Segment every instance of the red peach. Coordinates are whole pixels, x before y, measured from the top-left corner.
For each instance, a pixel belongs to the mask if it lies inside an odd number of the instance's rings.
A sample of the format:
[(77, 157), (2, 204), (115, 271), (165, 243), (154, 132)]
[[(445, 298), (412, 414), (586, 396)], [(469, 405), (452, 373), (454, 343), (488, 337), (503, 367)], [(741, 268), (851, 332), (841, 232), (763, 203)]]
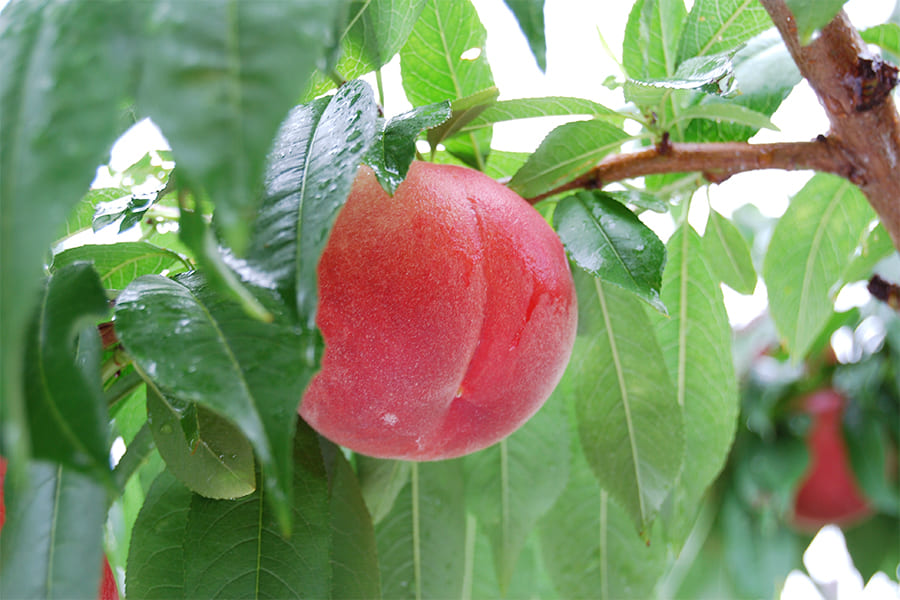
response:
[(312, 427), (331, 440), (368, 456), (413, 460), (436, 460), (460, 456), (492, 445), (516, 430), (541, 407), (562, 376), (574, 343), (577, 315), (575, 289), (561, 240), (538, 212), (511, 190), (482, 173), (463, 167), (415, 162), (392, 198), (382, 189), (369, 167), (361, 167), (345, 206), (341, 209), (318, 266), (320, 298), (317, 322), (326, 343), (321, 370), (312, 380), (303, 398), (299, 413)]

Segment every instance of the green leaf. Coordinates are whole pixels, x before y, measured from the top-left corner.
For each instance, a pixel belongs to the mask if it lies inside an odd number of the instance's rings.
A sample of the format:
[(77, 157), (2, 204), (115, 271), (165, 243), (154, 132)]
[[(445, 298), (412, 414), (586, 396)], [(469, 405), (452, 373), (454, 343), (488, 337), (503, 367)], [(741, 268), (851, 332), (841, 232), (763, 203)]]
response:
[(349, 12), (348, 27), (343, 36), (343, 55), (337, 66), (337, 70), (344, 78), (355, 78), (367, 72), (380, 68), (388, 62), (400, 51), (413, 29), (428, 0), (356, 0), (351, 3)]
[(568, 380), (574, 400), (582, 449), (600, 485), (623, 507), (637, 528), (646, 537), (657, 512), (667, 497), (682, 467), (685, 434), (681, 409), (660, 348), (652, 331), (652, 325), (641, 301), (619, 288), (579, 272), (575, 274), (579, 303), (579, 333), (564, 380)]
[[(654, 312), (650, 314), (670, 377), (675, 386), (678, 405), (683, 409), (685, 442), (684, 467), (678, 481), (678, 500), (687, 514), (695, 514), (703, 494), (724, 466), (734, 438), (739, 408), (739, 401), (732, 352), (732, 334), (718, 280), (706, 264), (700, 237), (686, 222), (674, 233), (667, 246), (669, 259), (664, 275), (661, 297), (670, 311), (668, 319)], [(691, 517), (673, 525), (689, 528), (693, 521)]]
[[(485, 53), (486, 33), (470, 0), (431, 0), (424, 9), (407, 42), (400, 52), (403, 86), (411, 105), (418, 106), (466, 97), (494, 86), (494, 81)], [(471, 166), (482, 169), (490, 148), (491, 133), (488, 129), (477, 132), (469, 132), (444, 142), (447, 150)], [(463, 58), (464, 53), (477, 50), (480, 54), (475, 59)]]
[[(658, 106), (676, 90), (687, 90), (703, 92), (709, 94), (729, 96), (734, 93), (734, 84), (732, 52), (692, 58), (683, 61), (673, 75), (662, 79), (648, 80), (630, 79), (626, 81), (624, 90), (626, 99), (642, 107), (651, 107)], [(666, 126), (678, 122), (674, 119), (667, 119)]]
[(565, 124), (552, 130), (523, 166), (513, 177), (509, 184), (514, 191), (527, 198), (534, 197), (570, 181), (591, 168), (602, 158), (618, 149), (629, 136), (625, 131), (603, 120), (595, 119)]
[(787, 6), (793, 14), (799, 40), (804, 45), (810, 41), (815, 32), (828, 24), (842, 9), (847, 0), (784, 0)]
[(464, 503), (464, 487), (461, 461), (449, 461), (412, 463), (409, 483), (401, 491), (390, 514), (375, 527), (382, 581), (382, 597), (391, 599), (459, 597), (463, 586), (466, 523)]
[(900, 26), (896, 23), (885, 23), (859, 31), (864, 42), (877, 45), (886, 51), (896, 56), (900, 54)]
[(499, 96), (499, 89), (494, 86), (467, 96), (453, 100), (450, 104), (451, 116), (438, 126), (428, 131), (427, 139), (431, 148), (432, 155), (436, 152), (439, 144), (459, 133), (464, 126), (475, 119), (483, 112), (494, 104)]
[(0, 405), (5, 451), (18, 464), (26, 461), (28, 443), (23, 394), (23, 356), (21, 352), (32, 304), (39, 290), (44, 254), (72, 208), (84, 194), (115, 137), (120, 103), (125, 95), (134, 44), (133, 16), (143, 11), (143, 4), (110, 0), (91, 2), (11, 2), (0, 13), (0, 56), (4, 57), (0, 76), (0, 114), (4, 115), (4, 126), (0, 127), (0, 292), (0, 363), (3, 401)]
[(404, 489), (409, 481), (411, 463), (407, 461), (380, 459), (357, 454), (356, 459), (359, 482), (364, 499), (375, 524), (379, 524), (391, 511), (399, 493)]
[(248, 260), (254, 267), (263, 271), (288, 298), (293, 297), (301, 319), (310, 329), (314, 326), (317, 301), (316, 271), (318, 260), (338, 211), (346, 199), (360, 163), (375, 135), (377, 110), (371, 88), (361, 80), (345, 84), (334, 96), (295, 107), (282, 125), (270, 154), (266, 175), (265, 196), (254, 224)]
[(568, 486), (550, 511), (540, 522), (540, 539), (544, 562), (556, 589), (563, 598), (595, 598), (603, 600), (651, 597), (656, 583), (666, 568), (666, 551), (665, 544), (652, 542), (648, 545), (637, 535), (628, 514), (612, 498), (610, 494), (600, 488), (581, 454), (575, 453)]
[(0, 542), (0, 598), (32, 598), (68, 600), (74, 598), (92, 599), (97, 597), (103, 558), (103, 525), (106, 519), (107, 505), (106, 491), (90, 478), (58, 465), (41, 462), (31, 462), (24, 478), (7, 477), (5, 483), (5, 499), (8, 508), (7, 519)]
[(833, 300), (845, 280), (844, 276), (851, 263), (857, 248), (865, 238), (875, 215), (865, 198), (856, 186), (837, 176), (817, 174), (792, 199), (787, 210), (775, 227), (764, 262), (763, 275), (769, 294), (770, 312), (794, 359), (798, 360), (804, 357), (833, 311)]
[[(252, 493), (256, 487), (253, 452), (249, 442), (235, 426), (203, 406), (190, 405), (194, 410), (187, 410), (170, 402), (150, 382), (147, 394), (147, 406), (148, 420), (155, 444), (166, 463), (169, 471), (193, 491), (205, 497), (221, 499), (237, 498)], [(194, 419), (195, 437), (189, 443), (182, 429), (182, 419)]]
[(532, 53), (541, 71), (546, 71), (546, 47), (544, 13), (544, 0), (503, 0), (513, 13), (520, 27), (527, 40)]
[(153, 54), (145, 61), (137, 103), (141, 112), (151, 117), (169, 141), (179, 172), (179, 181), (198, 194), (204, 190), (217, 207), (217, 220), (228, 246), (241, 255), (248, 244), (249, 228), (257, 208), (258, 190), (262, 184), (266, 153), (282, 119), (302, 92), (325, 48), (334, 44), (333, 29), (342, 8), (342, 1), (312, 0), (301, 2), (280, 2), (212, 4), (163, 0), (156, 2), (144, 41)]
[(671, 123), (694, 119), (702, 119), (718, 121), (725, 121), (735, 125), (742, 125), (756, 130), (761, 129), (779, 130), (771, 121), (768, 116), (737, 104), (713, 103), (703, 103), (683, 109)]
[(190, 508), (191, 492), (168, 471), (164, 471), (153, 481), (133, 527), (126, 572), (126, 590), (130, 597), (151, 600), (171, 600), (185, 597), (184, 576), (185, 549), (183, 543)]
[(177, 273), (191, 268), (190, 264), (182, 257), (176, 253), (146, 242), (121, 242), (114, 244), (88, 245), (72, 248), (55, 255), (50, 270), (54, 272), (67, 265), (81, 261), (91, 262), (105, 288), (115, 290), (124, 289), (130, 281), (142, 275), (160, 273), (164, 271)]
[(391, 118), (383, 127), (365, 157), (365, 161), (373, 170), (380, 184), (391, 196), (405, 177), (409, 168), (416, 155), (416, 141), (423, 130), (437, 126), (449, 119), (451, 115), (450, 103), (446, 101), (416, 108)]
[(59, 240), (85, 231), (92, 230), (96, 212), (104, 203), (113, 202), (131, 196), (130, 190), (123, 188), (101, 188), (89, 190), (75, 206), (69, 214), (63, 227), (57, 234)]
[(640, 0), (632, 7), (626, 27), (623, 45), (623, 65), (626, 75), (632, 79), (643, 80), (662, 79), (674, 75), (678, 65), (678, 44), (687, 13), (683, 0)]
[(550, 509), (565, 487), (568, 479), (568, 466), (570, 459), (570, 437), (559, 434), (569, 427), (563, 397), (551, 397), (536, 415), (521, 428), (500, 443), (464, 458), (467, 508), (477, 516), (480, 527), (490, 539), (496, 575), (501, 591), (508, 591), (515, 569), (527, 540), (540, 517)]
[(654, 194), (640, 189), (630, 189), (626, 190), (604, 191), (605, 194), (619, 202), (626, 205), (631, 205), (640, 210), (650, 210), (657, 213), (667, 213), (669, 208), (665, 200)]
[(109, 463), (108, 420), (99, 374), (100, 346), (95, 321), (107, 317), (109, 309), (105, 292), (90, 264), (81, 262), (61, 269), (48, 280), (31, 325), (32, 335), (27, 343), (25, 392), (33, 455), (37, 457), (60, 462), (68, 467), (89, 473), (99, 481), (111, 483)]
[(846, 271), (843, 279), (848, 282), (867, 280), (871, 277), (876, 266), (879, 262), (897, 251), (888, 233), (883, 224), (879, 223), (866, 237), (854, 253), (852, 261)]
[(739, 293), (748, 295), (753, 293), (757, 282), (757, 275), (751, 258), (749, 245), (744, 237), (733, 223), (714, 210), (710, 210), (708, 221), (702, 244), (702, 253), (708, 262), (709, 269), (715, 277)]
[(475, 118), (460, 129), (461, 132), (468, 132), (491, 126), (495, 123), (521, 119), (526, 119), (553, 116), (581, 116), (600, 117), (620, 126), (624, 120), (624, 116), (617, 112), (591, 100), (573, 97), (551, 96), (547, 97), (526, 98), (498, 101), (489, 105)]
[[(179, 275), (173, 280), (151, 275), (136, 279), (119, 295), (116, 306), (116, 327), (120, 338), (145, 378), (155, 383), (166, 397), (185, 403), (196, 402), (231, 420), (251, 442), (266, 473), (265, 497), (275, 510), (284, 531), (289, 531), (290, 482), (292, 469), (290, 440), (294, 432), (297, 405), (313, 371), (304, 353), (309, 344), (308, 336), (290, 323), (279, 311), (276, 300), (267, 300), (266, 305), (276, 316), (275, 323), (262, 323), (246, 315), (237, 304), (224, 299), (213, 291), (196, 272)], [(260, 297), (265, 298), (264, 290), (256, 290)]]
[(582, 191), (562, 199), (554, 211), (554, 225), (569, 255), (574, 262), (592, 275), (635, 294), (661, 312), (666, 313), (666, 308), (659, 297), (663, 271), (666, 261), (666, 250), (662, 241), (623, 204), (603, 192), (588, 192)]
[(721, 52), (731, 51), (761, 32), (772, 27), (772, 22), (762, 5), (756, 0), (698, 0), (694, 2), (685, 24), (679, 49), (679, 63), (693, 57), (705, 56)]

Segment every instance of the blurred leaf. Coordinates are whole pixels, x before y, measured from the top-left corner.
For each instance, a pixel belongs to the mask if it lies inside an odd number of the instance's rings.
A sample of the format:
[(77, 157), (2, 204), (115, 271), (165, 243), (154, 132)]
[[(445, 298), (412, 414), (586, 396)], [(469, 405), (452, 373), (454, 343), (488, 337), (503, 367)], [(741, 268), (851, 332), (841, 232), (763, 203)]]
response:
[(266, 153), (282, 119), (301, 93), (325, 49), (335, 43), (333, 30), (344, 1), (312, 0), (296, 3), (279, 2), (214, 4), (161, 0), (155, 4), (144, 40), (153, 57), (145, 62), (137, 103), (140, 112), (151, 117), (169, 141), (179, 170), (179, 180), (198, 195), (204, 190), (217, 207), (217, 220), (228, 246), (241, 255), (246, 247), (263, 177)]
[(230, 420), (249, 438), (266, 473), (266, 497), (274, 509), (284, 532), (290, 529), (291, 440), (297, 416), (297, 405), (313, 370), (304, 351), (309, 345), (309, 336), (280, 314), (277, 302), (258, 290), (261, 298), (270, 298), (265, 306), (277, 316), (275, 323), (262, 323), (247, 316), (240, 307), (216, 294), (196, 272), (179, 275), (173, 280), (151, 275), (136, 279), (119, 295), (116, 306), (116, 330), (145, 378), (154, 382), (165, 396), (184, 402), (198, 402)]
[(877, 45), (888, 52), (896, 56), (900, 55), (900, 26), (896, 23), (885, 23), (861, 30), (860, 35), (864, 42)]
[(544, 0), (503, 0), (514, 15), (522, 32), (525, 36), (537, 64), (541, 71), (546, 71), (546, 48), (544, 12)]
[(469, 513), (466, 521), (467, 548), (472, 548), (471, 552), (467, 551), (467, 559), (471, 567), (471, 577), (466, 578), (462, 597), (482, 600), (523, 599), (560, 600), (541, 558), (537, 526), (533, 528), (515, 565), (511, 580), (505, 592), (501, 590), (493, 564), (491, 543), (483, 528), (479, 526), (475, 517)]
[(554, 225), (569, 255), (576, 264), (594, 276), (633, 293), (661, 312), (666, 313), (666, 307), (658, 297), (666, 258), (666, 250), (662, 241), (625, 206), (605, 193), (597, 191), (590, 192), (582, 191), (562, 199), (554, 212)]
[(564, 380), (568, 380), (574, 400), (582, 449), (600, 485), (624, 508), (638, 530), (646, 537), (657, 512), (667, 497), (682, 467), (685, 435), (682, 412), (660, 348), (652, 331), (653, 327), (642, 302), (620, 288), (576, 271), (575, 279), (579, 303), (579, 333)]
[(463, 476), (460, 461), (411, 463), (410, 480), (398, 496), (389, 515), (376, 526), (379, 564), (381, 571), (383, 597), (389, 599), (459, 597), (462, 589), (465, 561), (465, 517)]
[(32, 462), (27, 469), (27, 478), (17, 478), (13, 470), (4, 483), (8, 520), (0, 537), (0, 597), (9, 599), (30, 598), (69, 600), (73, 598), (96, 599), (100, 580), (103, 552), (103, 525), (106, 519), (107, 507), (107, 492), (90, 478), (64, 467), (43, 462)]
[(604, 191), (606, 195), (623, 204), (635, 206), (637, 209), (646, 210), (650, 210), (657, 213), (664, 213), (668, 212), (668, 205), (665, 200), (652, 193), (639, 189), (624, 190)]
[(80, 246), (66, 250), (54, 256), (50, 271), (54, 272), (70, 264), (81, 261), (91, 262), (105, 288), (115, 290), (124, 289), (129, 282), (144, 274), (157, 274), (163, 271), (180, 272), (192, 268), (189, 263), (176, 253), (146, 242), (119, 242), (114, 244)]
[(252, 446), (236, 427), (204, 406), (191, 405), (195, 409), (189, 413), (195, 421), (196, 437), (192, 445), (188, 443), (182, 430), (181, 420), (189, 416), (168, 401), (150, 382), (147, 393), (147, 406), (148, 420), (154, 441), (170, 472), (193, 491), (205, 497), (221, 499), (237, 498), (252, 493), (256, 487)]
[(595, 119), (565, 124), (551, 131), (523, 166), (513, 177), (509, 184), (512, 189), (526, 198), (537, 196), (574, 179), (591, 168), (603, 157), (617, 150), (629, 137), (625, 131), (603, 120)]
[[(675, 385), (678, 405), (683, 409), (685, 442), (684, 467), (678, 478), (678, 509), (693, 517), (707, 487), (714, 481), (724, 465), (733, 443), (739, 410), (739, 400), (732, 353), (732, 333), (718, 280), (712, 274), (705, 260), (699, 235), (686, 222), (673, 234), (667, 245), (669, 259), (663, 278), (661, 298), (671, 312), (668, 318), (654, 312), (650, 313), (669, 375)], [(686, 528), (679, 532), (685, 536), (693, 523), (693, 518), (677, 524)]]
[(415, 108), (392, 118), (382, 125), (364, 160), (373, 170), (379, 182), (388, 193), (393, 195), (396, 189), (406, 176), (410, 165), (416, 156), (416, 141), (423, 130), (437, 126), (446, 121), (451, 115), (450, 103), (445, 101), (439, 103)]
[(753, 265), (748, 244), (736, 226), (730, 221), (714, 210), (710, 210), (709, 218), (702, 242), (702, 254), (707, 261), (712, 274), (721, 281), (739, 293), (747, 295), (752, 294), (756, 286), (757, 280), (757, 275)]
[(636, 534), (630, 515), (614, 502), (610, 494), (600, 488), (580, 453), (575, 452), (568, 486), (550, 511), (540, 522), (540, 538), (544, 562), (557, 590), (563, 598), (595, 598), (604, 600), (651, 597), (656, 583), (666, 567), (665, 544), (653, 542), (647, 544)]
[(810, 42), (814, 33), (829, 23), (842, 9), (847, 0), (785, 0), (786, 4), (793, 14), (799, 40), (804, 45)]
[(105, 291), (89, 263), (79, 262), (61, 269), (49, 278), (32, 321), (26, 355), (25, 392), (27, 403), (27, 414), (33, 453), (38, 458), (59, 462), (70, 468), (89, 473), (98, 481), (111, 484), (108, 438), (108, 418), (99, 374), (100, 346), (95, 323), (108, 315), (109, 309)]
[(847, 282), (866, 280), (872, 277), (873, 271), (880, 261), (894, 254), (897, 250), (883, 224), (879, 222), (877, 226), (868, 234), (863, 242), (856, 248), (851, 262), (846, 271), (843, 279)]
[(357, 454), (356, 459), (359, 482), (364, 499), (374, 522), (377, 526), (391, 511), (398, 495), (406, 486), (409, 481), (411, 463), (407, 461), (379, 459)]
[(128, 85), (135, 41), (133, 21), (144, 9), (143, 3), (100, 0), (93, 2), (10, 2), (0, 14), (0, 52), (4, 66), (0, 71), (0, 113), (11, 122), (14, 114), (15, 126), (0, 126), (0, 283), (0, 363), (3, 400), (0, 411), (5, 450), (9, 458), (24, 466), (28, 445), (23, 394), (23, 345), (31, 307), (39, 291), (43, 256), (68, 215), (89, 186), (98, 164), (102, 164), (116, 135), (118, 111)]
[(844, 428), (844, 432), (852, 471), (865, 497), (878, 511), (895, 517), (900, 516), (900, 490), (896, 479), (889, 480), (896, 476), (896, 466), (892, 472), (889, 463), (890, 441), (885, 430), (885, 423), (870, 417), (863, 421)]
[(359, 165), (375, 135), (377, 110), (371, 88), (363, 81), (354, 81), (345, 85), (333, 96), (295, 107), (282, 124), (269, 156), (265, 185), (265, 196), (254, 224), (248, 256), (249, 262), (271, 279), (287, 298), (295, 299), (297, 312), (304, 324), (310, 329), (314, 326), (317, 302), (316, 267), (336, 215), (350, 190)]
[(687, 13), (683, 0), (638, 0), (632, 7), (625, 31), (622, 56), (625, 73), (630, 79), (661, 79), (673, 75), (677, 67), (678, 44)]
[(833, 300), (842, 285), (855, 250), (867, 234), (869, 225), (876, 216), (858, 187), (834, 175), (817, 174), (792, 199), (786, 212), (775, 227), (765, 259), (763, 274), (769, 293), (769, 310), (795, 361), (803, 358), (833, 311)]
[(431, 147), (432, 155), (436, 152), (439, 144), (459, 133), (465, 125), (476, 119), (479, 115), (496, 103), (499, 93), (498, 87), (493, 86), (464, 97), (453, 100), (450, 104), (451, 112), (450, 117), (440, 124), (427, 132), (427, 139)]
[(705, 56), (725, 51), (731, 51), (761, 32), (772, 27), (772, 22), (764, 8), (759, 2), (748, 0), (698, 0), (693, 3), (682, 33), (679, 51), (679, 63), (692, 57)]
[(506, 592), (510, 587), (515, 569), (527, 539), (541, 516), (549, 510), (566, 486), (570, 456), (570, 437), (560, 434), (569, 428), (563, 397), (551, 397), (534, 417), (512, 435), (487, 449), (464, 458), (467, 508), (477, 516), (481, 530), (485, 531), (491, 543), (493, 560), (500, 591)]
[(59, 238), (65, 238), (84, 231), (91, 230), (95, 217), (95, 212), (104, 204), (130, 197), (130, 190), (123, 188), (100, 188), (89, 190), (75, 206), (69, 214), (61, 231), (57, 234)]
[[(407, 42), (400, 52), (403, 87), (412, 106), (419, 106), (466, 97), (493, 86), (494, 80), (484, 52), (486, 33), (470, 0), (433, 0), (426, 5)], [(461, 159), (467, 164), (482, 170), (490, 148), (491, 130), (463, 133), (459, 137), (446, 140), (444, 144), (448, 151)], [(477, 58), (463, 58), (463, 53), (479, 51)]]

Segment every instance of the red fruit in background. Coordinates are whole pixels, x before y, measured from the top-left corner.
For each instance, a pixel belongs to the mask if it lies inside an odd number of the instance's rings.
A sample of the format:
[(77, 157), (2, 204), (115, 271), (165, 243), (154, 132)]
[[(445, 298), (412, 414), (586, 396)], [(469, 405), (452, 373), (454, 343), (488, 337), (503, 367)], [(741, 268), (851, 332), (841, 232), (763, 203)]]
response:
[(807, 441), (810, 457), (810, 464), (795, 497), (794, 510), (794, 521), (797, 526), (804, 529), (816, 530), (829, 523), (847, 526), (871, 514), (872, 510), (859, 488), (852, 471), (842, 431), (842, 417), (845, 400), (836, 390), (824, 389), (807, 396), (803, 402), (803, 410), (813, 418)]
[(508, 188), (481, 173), (468, 168), (415, 162), (392, 198), (383, 191), (369, 167), (361, 168), (345, 206), (341, 210), (318, 267), (320, 295), (317, 323), (327, 344), (320, 372), (312, 380), (300, 406), (301, 417), (324, 436), (355, 451), (376, 457), (424, 460), (452, 458), (487, 447), (510, 434), (537, 411), (559, 381), (574, 343), (577, 314), (574, 286), (562, 243), (540, 214)]

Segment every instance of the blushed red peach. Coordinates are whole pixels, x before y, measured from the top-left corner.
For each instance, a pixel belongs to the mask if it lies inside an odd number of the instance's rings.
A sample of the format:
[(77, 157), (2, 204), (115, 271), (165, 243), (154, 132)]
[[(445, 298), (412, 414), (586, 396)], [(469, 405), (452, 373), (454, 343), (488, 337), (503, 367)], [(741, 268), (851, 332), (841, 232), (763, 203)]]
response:
[(512, 433), (539, 409), (561, 378), (574, 342), (577, 317), (575, 290), (565, 253), (557, 235), (536, 210), (511, 190), (482, 173), (463, 167), (415, 162), (392, 198), (383, 191), (370, 168), (362, 166), (346, 203), (339, 214), (318, 266), (320, 298), (317, 323), (327, 344), (320, 372), (313, 378), (303, 398), (299, 413), (312, 427), (331, 440), (365, 455), (412, 460), (435, 460), (455, 457), (488, 447)]

